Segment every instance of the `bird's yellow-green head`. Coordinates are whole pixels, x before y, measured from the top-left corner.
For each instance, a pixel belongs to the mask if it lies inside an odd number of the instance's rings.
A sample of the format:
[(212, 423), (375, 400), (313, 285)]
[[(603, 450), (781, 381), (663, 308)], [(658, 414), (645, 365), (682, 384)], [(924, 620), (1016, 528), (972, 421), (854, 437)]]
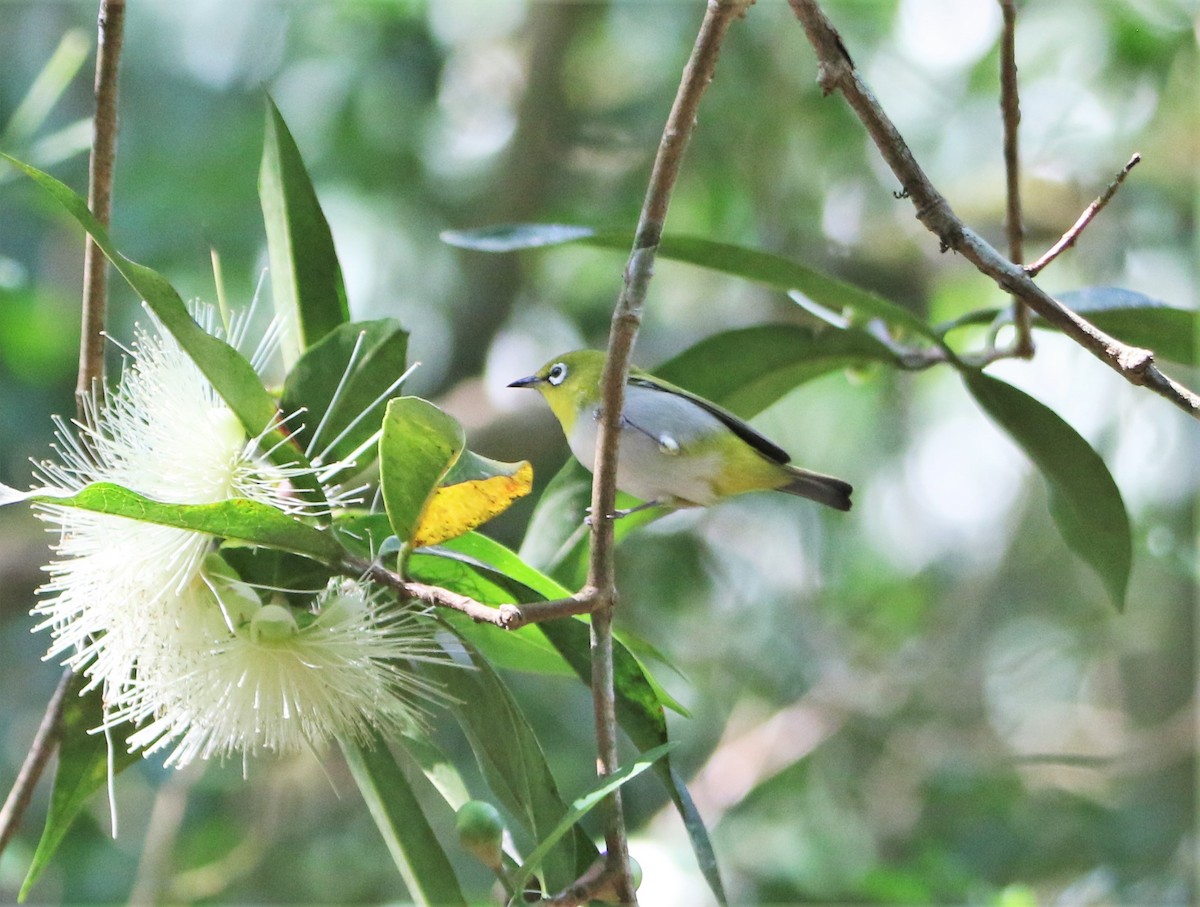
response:
[(597, 350), (578, 350), (557, 356), (533, 374), (510, 383), (508, 387), (530, 387), (540, 391), (566, 433), (570, 435), (579, 412), (593, 410), (601, 401), (601, 381), (606, 357), (604, 352)]

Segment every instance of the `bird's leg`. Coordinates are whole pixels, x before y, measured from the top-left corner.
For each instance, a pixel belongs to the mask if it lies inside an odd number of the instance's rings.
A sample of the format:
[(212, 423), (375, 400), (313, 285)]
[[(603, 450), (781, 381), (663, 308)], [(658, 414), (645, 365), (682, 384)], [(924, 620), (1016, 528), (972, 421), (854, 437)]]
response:
[[(619, 519), (640, 511), (649, 509), (663, 505), (658, 499), (641, 503), (635, 507), (618, 509), (608, 515), (608, 519), (614, 520)], [(589, 506), (586, 510), (585, 525), (592, 526), (592, 508)]]

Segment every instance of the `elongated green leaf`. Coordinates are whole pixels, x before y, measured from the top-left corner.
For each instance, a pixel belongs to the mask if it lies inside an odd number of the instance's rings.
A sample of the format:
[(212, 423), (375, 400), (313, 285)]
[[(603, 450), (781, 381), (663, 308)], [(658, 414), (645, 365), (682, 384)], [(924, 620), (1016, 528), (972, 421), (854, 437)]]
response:
[(1097, 572), (1118, 611), (1123, 605), (1133, 556), (1130, 524), (1121, 495), (1104, 462), (1088, 443), (1052, 410), (1024, 392), (979, 371), (963, 372), (964, 383), (981, 407), (1016, 441), (1042, 473), (1049, 487), (1051, 513), (1066, 543)]
[[(480, 624), (457, 612), (447, 612), (439, 616), (472, 643), (494, 666), (510, 669), (549, 675), (573, 676), (574, 672), (554, 646), (548, 641), (539, 625), (531, 624), (514, 631), (499, 632), (491, 625)], [(415, 552), (408, 561), (408, 575), (415, 580), (444, 588), (492, 606), (518, 601), (520, 596), (514, 593), (512, 586), (493, 574), (485, 575), (480, 566), (441, 547)]]
[(298, 329), (299, 352), (307, 349), (349, 319), (347, 299), (330, 229), (322, 210), (298, 149), (280, 113), (268, 97), (265, 124), (264, 147), (259, 179), (259, 194), (266, 228), (273, 294), (277, 312)]
[[(509, 589), (511, 598), (487, 602), (498, 605), (504, 601), (527, 601), (565, 598), (571, 594), (566, 587), (522, 561), (515, 553), (498, 542), (477, 533), (469, 533), (439, 546), (435, 553), (444, 558), (452, 558), (473, 568), (477, 576), (485, 574)], [(659, 703), (687, 717), (688, 711), (658, 684), (637, 653), (641, 651), (665, 664), (667, 659), (646, 641), (634, 638), (626, 631), (614, 631), (615, 649), (623, 659), (627, 653), (641, 665), (642, 679), (649, 684)], [(556, 656), (555, 665), (571, 670), (555, 648)], [(579, 660), (580, 665), (587, 663), (587, 653), (582, 653), (585, 657)], [(519, 669), (530, 670), (534, 669), (517, 665)]]
[[(825, 307), (838, 311), (847, 307), (866, 317), (874, 317), (940, 344), (941, 340), (931, 327), (907, 309), (862, 288), (822, 273), (788, 258), (735, 245), (696, 237), (668, 234), (663, 237), (658, 253), (661, 257), (688, 263), (752, 280), (785, 290), (797, 290)], [(441, 238), (452, 245), (489, 252), (506, 252), (575, 242), (625, 252), (631, 248), (633, 236), (625, 231), (601, 231), (575, 225), (526, 223), (494, 226), (475, 230), (442, 232)]]
[[(453, 709), (470, 744), (485, 780), (496, 798), (521, 826), (531, 845), (548, 837), (567, 810), (537, 738), (520, 708), (503, 682), (486, 661), (471, 652), (477, 670), (467, 671), (452, 667), (436, 667), (432, 673), (456, 701)], [(579, 876), (596, 858), (596, 849), (586, 835), (576, 828), (574, 834), (556, 841), (543, 862), (547, 885), (552, 890), (559, 890)]]
[(157, 502), (113, 483), (93, 483), (71, 497), (36, 495), (31, 499), (44, 504), (70, 507), (135, 519), (302, 554), (326, 564), (336, 564), (341, 558), (344, 550), (330, 534), (303, 523), (275, 508), (257, 501), (233, 499), (211, 504), (178, 504)]
[(470, 533), (446, 542), (439, 548), (456, 556), (469, 558), (473, 562), (495, 571), (546, 600), (565, 598), (571, 594), (570, 590), (547, 575), (529, 565), (515, 553), (497, 541), (477, 533)]
[(590, 792), (573, 801), (568, 811), (547, 837), (531, 852), (513, 876), (511, 884), (514, 890), (522, 891), (530, 878), (540, 865), (542, 860), (554, 845), (584, 816), (600, 803), (611, 793), (652, 766), (656, 761), (666, 755), (676, 744), (668, 743), (648, 751), (599, 782)]
[(420, 768), (451, 809), (456, 811), (471, 798), (467, 785), (453, 762), (442, 749), (426, 736), (402, 736), (398, 742)]
[(348, 766), (413, 900), (421, 905), (465, 905), (465, 901), (449, 859), (429, 824), (405, 774), (397, 763), (398, 755), (391, 751), (382, 737), (378, 736), (366, 747), (347, 741), (339, 741)]
[[(49, 864), (68, 831), (80, 813), (97, 791), (104, 787), (108, 776), (108, 746), (104, 735), (88, 733), (103, 723), (102, 693), (98, 688), (79, 696), (85, 681), (81, 675), (75, 675), (70, 679), (63, 710), (57, 765), (50, 805), (43, 833), (17, 899), (23, 901)], [(120, 728), (114, 728), (113, 775), (117, 774), (137, 761), (141, 755), (128, 753), (120, 741), (125, 737)]]
[[(1200, 311), (1172, 306), (1138, 292), (1116, 287), (1085, 287), (1057, 294), (1057, 299), (1104, 331), (1126, 343), (1152, 350), (1159, 357), (1186, 364), (1197, 363), (1197, 337), (1200, 333)], [(937, 326), (942, 335), (958, 327), (990, 324), (1007, 312), (1003, 309), (989, 308), (971, 312), (949, 323)], [(1032, 323), (1035, 328), (1058, 330), (1036, 314)]]
[(1197, 362), (1197, 337), (1200, 332), (1200, 314), (1195, 310), (1174, 307), (1140, 293), (1117, 287), (1084, 287), (1060, 294), (1056, 297), (1067, 306), (1083, 315), (1102, 330), (1127, 343), (1153, 350), (1160, 357), (1191, 365)]
[[(125, 257), (116, 250), (105, 229), (92, 215), (85, 200), (53, 177), (0, 152), (8, 161), (28, 176), (64, 207), (83, 227), (114, 266), (186, 352), (239, 419), (250, 437), (263, 437), (263, 447), (275, 462), (287, 465), (307, 466), (307, 461), (278, 429), (266, 431), (276, 418), (275, 403), (248, 361), (224, 341), (207, 333), (191, 318), (182, 299), (166, 279), (156, 272)], [(301, 472), (294, 480), (317, 500), (323, 500), (323, 491), (310, 475)]]
[(876, 337), (859, 329), (829, 329), (818, 332), (792, 325), (765, 325), (719, 333), (704, 340), (653, 370), (656, 375), (716, 402), (744, 418), (752, 417), (801, 384), (832, 371), (869, 362), (896, 364), (896, 355)]
[(387, 399), (399, 395), (399, 386), (395, 384), (405, 372), (408, 334), (394, 318), (338, 325), (305, 351), (288, 374), (280, 400), (280, 410), (288, 414), (304, 409), (304, 424), (293, 427), (292, 435), (303, 448), (327, 464), (354, 456), (360, 470), (373, 461), (377, 447), (363, 447), (379, 428)]
[(421, 515), (439, 483), (461, 454), (465, 443), (463, 431), (458, 422), (427, 401), (416, 397), (401, 397), (389, 402), (383, 422), (383, 432), (380, 442), (380, 465), (382, 496), (393, 531), (400, 540), (407, 542), (413, 538), (419, 528)]

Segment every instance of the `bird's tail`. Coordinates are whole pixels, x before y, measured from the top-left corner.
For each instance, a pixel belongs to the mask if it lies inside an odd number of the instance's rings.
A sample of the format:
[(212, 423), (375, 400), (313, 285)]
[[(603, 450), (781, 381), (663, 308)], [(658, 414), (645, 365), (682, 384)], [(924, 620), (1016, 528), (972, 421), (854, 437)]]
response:
[(849, 483), (833, 477), (789, 466), (785, 466), (792, 478), (789, 483), (779, 488), (780, 491), (806, 498), (841, 511), (850, 511), (852, 487)]

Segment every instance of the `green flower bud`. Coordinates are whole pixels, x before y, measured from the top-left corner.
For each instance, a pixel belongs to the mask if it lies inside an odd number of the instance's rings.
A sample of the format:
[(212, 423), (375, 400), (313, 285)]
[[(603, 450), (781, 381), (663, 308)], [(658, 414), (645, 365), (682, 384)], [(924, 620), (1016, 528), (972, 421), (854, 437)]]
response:
[(497, 808), (487, 801), (472, 800), (464, 804), (457, 812), (456, 826), (460, 842), (463, 846), (485, 865), (495, 870), (502, 866), (502, 838), (504, 830), (504, 822)]

